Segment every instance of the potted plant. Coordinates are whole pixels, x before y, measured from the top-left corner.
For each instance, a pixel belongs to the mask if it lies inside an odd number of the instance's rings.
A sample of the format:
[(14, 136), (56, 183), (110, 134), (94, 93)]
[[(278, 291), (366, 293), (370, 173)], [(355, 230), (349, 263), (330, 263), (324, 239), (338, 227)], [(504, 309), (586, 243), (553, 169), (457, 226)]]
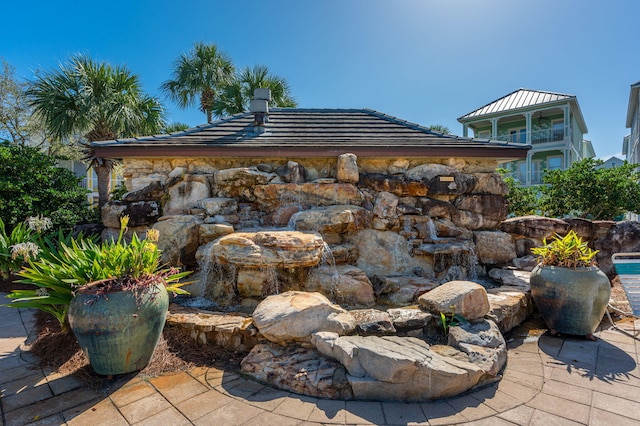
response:
[(530, 249), (538, 258), (538, 264), (531, 273), (530, 281), (532, 297), (542, 317), (552, 333), (562, 333), (585, 336), (594, 341), (593, 333), (602, 319), (610, 297), (611, 286), (607, 277), (597, 266), (595, 255), (599, 252), (589, 248), (588, 243), (582, 240), (573, 230), (563, 237), (557, 234), (551, 242), (544, 241), (544, 246)]
[(141, 239), (134, 234), (128, 243), (124, 238), (128, 221), (126, 216), (121, 219), (121, 229), (117, 240), (108, 240), (99, 245), (90, 240), (71, 240), (69, 244), (61, 243), (59, 247), (42, 253), (18, 274), (22, 278), (21, 282), (36, 285), (36, 290), (14, 290), (8, 297), (14, 300), (7, 306), (35, 308), (52, 313), (59, 321), (63, 330), (69, 325), (93, 368), (97, 373), (109, 376), (131, 372), (143, 368), (150, 360), (163, 328), (168, 308), (168, 292), (184, 294), (179, 281), (191, 272), (181, 272), (174, 268), (164, 268), (160, 263), (160, 252), (156, 244), (158, 232), (154, 229), (147, 231), (146, 239)]

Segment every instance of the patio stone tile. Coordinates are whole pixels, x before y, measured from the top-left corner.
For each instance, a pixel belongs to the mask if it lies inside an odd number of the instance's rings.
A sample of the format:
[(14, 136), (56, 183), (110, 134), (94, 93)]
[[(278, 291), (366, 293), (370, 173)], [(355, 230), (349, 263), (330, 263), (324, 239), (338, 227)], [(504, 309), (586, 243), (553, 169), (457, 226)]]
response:
[(525, 373), (508, 369), (504, 372), (503, 379), (509, 380), (537, 390), (541, 389), (543, 382), (543, 377), (541, 376), (532, 375)]
[(126, 426), (129, 424), (115, 406), (111, 400), (107, 399), (102, 400), (94, 403), (92, 402), (86, 403), (63, 412), (62, 415), (69, 426), (83, 426), (87, 425), (96, 426)]
[(45, 418), (38, 418), (33, 421), (29, 423), (29, 426), (59, 426), (65, 424), (63, 416), (59, 413), (54, 414)]
[(640, 402), (638, 402), (638, 393), (634, 399), (627, 399), (616, 395), (606, 394), (598, 392), (594, 392), (593, 399), (593, 407), (597, 408), (639, 421), (640, 421)]
[(28, 372), (28, 375), (6, 383), (3, 383), (0, 388), (0, 395), (6, 398), (17, 393), (26, 391), (26, 390), (41, 386), (47, 386), (47, 381), (44, 375), (40, 372), (32, 371), (34, 372)]
[(219, 408), (194, 421), (194, 425), (204, 425), (208, 426), (214, 424), (228, 426), (243, 425), (250, 420), (251, 420), (265, 412), (258, 408), (250, 406), (239, 400), (235, 400), (229, 404)]
[(369, 401), (346, 401), (346, 423), (351, 424), (375, 424), (377, 425), (386, 423), (381, 402)]
[(243, 426), (265, 426), (269, 425), (280, 426), (293, 426), (302, 425), (306, 426), (310, 424), (307, 422), (302, 422), (301, 420), (283, 416), (268, 412), (259, 415), (245, 422)]
[(309, 416), (314, 409), (318, 399), (310, 397), (296, 395), (295, 397), (287, 398), (273, 410), (274, 413), (305, 421), (309, 420)]
[(539, 376), (543, 376), (544, 371), (542, 365), (539, 361), (537, 362), (532, 362), (528, 360), (516, 359), (507, 361), (507, 369), (510, 371), (515, 371), (523, 373), (528, 374)]
[(5, 411), (5, 420), (7, 425), (22, 425), (32, 422), (36, 418), (43, 419), (90, 401), (97, 401), (104, 397), (97, 392), (87, 388), (73, 390), (62, 395), (56, 396), (37, 402), (32, 401), (28, 409), (14, 410), (10, 412)]
[(564, 417), (559, 416), (546, 412), (538, 410), (535, 410), (533, 414), (530, 419), (529, 426), (571, 426), (584, 424), (586, 423), (581, 423), (570, 420)]
[(460, 396), (448, 399), (447, 403), (453, 407), (461, 415), (470, 420), (476, 420), (495, 415), (498, 412), (485, 404), (480, 402), (476, 399), (469, 395)]
[(171, 407), (171, 404), (159, 394), (154, 392), (154, 393), (127, 405), (119, 407), (120, 411), (128, 422), (133, 424), (142, 421), (155, 414), (165, 410)]
[(146, 397), (155, 393), (155, 391), (151, 385), (146, 382), (141, 381), (130, 384), (124, 386), (110, 394), (110, 398), (117, 407), (122, 407), (136, 401)]
[(576, 421), (580, 423), (587, 424), (589, 418), (590, 406), (582, 404), (562, 398), (542, 393), (540, 393), (530, 401), (526, 405), (541, 411)]
[(549, 336), (544, 336), (539, 339), (538, 345), (540, 349), (543, 353), (549, 354), (551, 356), (557, 356), (563, 346), (564, 340)]
[(265, 386), (259, 391), (245, 398), (245, 401), (249, 404), (267, 411), (272, 411), (287, 398), (293, 395), (289, 392)]
[(399, 402), (382, 402), (382, 408), (387, 424), (405, 424), (409, 422), (414, 422), (418, 423), (427, 421), (427, 418), (420, 405), (418, 404)]
[(513, 423), (509, 421), (496, 417), (489, 417), (491, 418), (486, 418), (465, 423), (465, 426), (513, 426)]
[(420, 405), (430, 425), (447, 425), (469, 421), (465, 417), (458, 412), (455, 408), (448, 404), (444, 399), (440, 401), (436, 401), (421, 403)]
[(619, 426), (638, 426), (638, 420), (636, 420), (594, 407), (592, 407), (591, 411), (590, 422), (590, 426), (608, 426), (612, 425)]
[(199, 419), (212, 412), (235, 401), (233, 398), (214, 390), (209, 390), (174, 405), (175, 407), (189, 419), (192, 421)]
[(82, 388), (83, 384), (79, 380), (72, 376), (67, 376), (57, 373), (47, 374), (46, 379), (54, 394), (59, 395), (74, 389)]
[(190, 424), (192, 423), (177, 410), (173, 407), (168, 409), (155, 414), (135, 424), (137, 426), (159, 426), (163, 425), (172, 426), (180, 426)]
[(519, 383), (513, 382), (505, 378), (503, 378), (498, 385), (498, 390), (505, 393), (515, 399), (523, 403), (530, 400), (539, 393), (539, 390), (528, 386), (523, 385)]
[(43, 384), (36, 387), (27, 387), (19, 390), (14, 394), (3, 397), (2, 402), (2, 407), (5, 412), (9, 412), (26, 407), (35, 402), (42, 401), (52, 397), (53, 393), (47, 384)]
[(223, 384), (225, 391), (231, 396), (237, 398), (246, 398), (260, 391), (266, 387), (265, 385), (259, 383), (249, 379), (244, 378), (240, 378), (239, 381), (232, 381), (233, 387), (228, 386)]
[(558, 355), (558, 359), (571, 366), (595, 370), (598, 350), (598, 343), (586, 340), (565, 340), (565, 341)]
[(590, 389), (578, 387), (565, 383), (553, 380), (549, 380), (544, 383), (542, 390), (544, 394), (555, 396), (573, 401), (581, 404), (590, 405), (592, 398), (592, 392)]
[(346, 420), (345, 401), (336, 400), (320, 399), (310, 414), (308, 420), (311, 422), (316, 422), (326, 424), (344, 424)]
[(488, 406), (494, 410), (499, 413), (505, 411), (509, 410), (521, 404), (522, 402), (515, 398), (502, 391), (496, 390), (492, 396), (487, 398), (483, 398), (483, 395), (475, 392), (470, 394), (470, 396), (478, 400)]
[(170, 403), (175, 404), (195, 396), (208, 390), (208, 387), (207, 387), (185, 372), (181, 373), (156, 377), (150, 380), (150, 382)]
[(498, 414), (497, 418), (501, 418), (519, 425), (528, 425), (536, 409), (522, 405), (507, 411)]

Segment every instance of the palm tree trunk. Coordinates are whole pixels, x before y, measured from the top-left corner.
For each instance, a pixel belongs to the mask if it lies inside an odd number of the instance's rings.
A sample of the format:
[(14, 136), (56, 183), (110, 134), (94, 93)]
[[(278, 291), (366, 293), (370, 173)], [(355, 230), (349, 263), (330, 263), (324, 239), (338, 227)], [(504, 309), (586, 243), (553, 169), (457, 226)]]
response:
[(97, 178), (98, 192), (98, 208), (101, 210), (104, 205), (108, 202), (109, 198), (111, 182), (111, 169), (104, 165), (96, 165), (95, 168)]

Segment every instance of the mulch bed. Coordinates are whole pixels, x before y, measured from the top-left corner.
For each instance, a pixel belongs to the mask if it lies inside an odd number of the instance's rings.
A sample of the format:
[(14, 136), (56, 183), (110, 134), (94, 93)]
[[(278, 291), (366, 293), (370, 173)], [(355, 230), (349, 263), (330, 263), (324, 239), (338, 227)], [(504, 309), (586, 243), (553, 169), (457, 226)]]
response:
[[(131, 374), (139, 374), (143, 377), (152, 377), (185, 371), (195, 367), (214, 367), (228, 371), (239, 371), (243, 355), (222, 349), (212, 345), (198, 346), (193, 340), (176, 327), (165, 327), (162, 335), (149, 364), (141, 372)], [(36, 315), (36, 328), (38, 332), (37, 337), (30, 347), (30, 352), (39, 358), (41, 367), (46, 367), (61, 374), (74, 376), (91, 388), (103, 388), (109, 385), (110, 381), (104, 376), (99, 375), (92, 370), (73, 333), (62, 333), (58, 321), (50, 314), (38, 311)]]

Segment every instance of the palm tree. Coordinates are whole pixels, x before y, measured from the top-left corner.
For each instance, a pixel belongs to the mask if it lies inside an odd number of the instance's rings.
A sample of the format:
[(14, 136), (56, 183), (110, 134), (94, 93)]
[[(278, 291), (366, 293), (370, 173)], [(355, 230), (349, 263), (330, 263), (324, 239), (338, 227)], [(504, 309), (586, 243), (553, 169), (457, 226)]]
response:
[(298, 105), (291, 95), (290, 87), (284, 78), (271, 74), (266, 66), (257, 65), (252, 68), (247, 67), (243, 69), (223, 91), (216, 101), (213, 113), (218, 116), (230, 115), (242, 112), (247, 110), (255, 89), (260, 88), (270, 89), (272, 98), (271, 105), (277, 107), (295, 107)]
[(231, 82), (235, 71), (235, 67), (231, 59), (214, 44), (195, 43), (193, 51), (181, 55), (175, 63), (173, 78), (163, 83), (161, 89), (182, 108), (186, 108), (195, 105), (199, 96), (200, 110), (206, 114), (208, 123), (212, 121), (212, 113), (215, 101), (222, 88)]
[(61, 64), (59, 70), (40, 74), (27, 90), (29, 102), (37, 115), (41, 117), (50, 136), (57, 140), (67, 139), (79, 134), (83, 135), (87, 142), (83, 144), (85, 157), (95, 169), (98, 180), (99, 209), (108, 201), (110, 185), (110, 174), (116, 160), (96, 157), (95, 152), (90, 145), (92, 142), (139, 135), (157, 133), (164, 124), (162, 106), (158, 100), (143, 93), (140, 86), (138, 77), (124, 67), (112, 67), (105, 63), (99, 63), (81, 55), (76, 55), (66, 64)]
[(451, 135), (452, 133), (450, 129), (446, 126), (441, 124), (435, 124), (430, 126), (429, 125), (429, 129), (436, 132), (440, 133), (444, 135)]

